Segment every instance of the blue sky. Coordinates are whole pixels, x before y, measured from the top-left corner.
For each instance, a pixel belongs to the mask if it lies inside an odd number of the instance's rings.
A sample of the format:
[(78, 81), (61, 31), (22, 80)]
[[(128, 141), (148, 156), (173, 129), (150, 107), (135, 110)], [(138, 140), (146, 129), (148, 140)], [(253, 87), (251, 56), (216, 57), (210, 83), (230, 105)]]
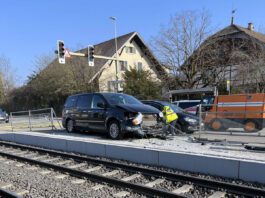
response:
[(204, 9), (208, 10), (211, 15), (211, 20), (214, 27), (221, 28), (230, 24), (231, 16), (231, 10), (236, 9), (235, 23), (246, 27), (248, 22), (253, 22), (256, 29), (264, 29), (265, 25), (265, 1), (261, 0), (157, 0), (134, 0), (130, 1), (122, 0), (98, 0), (94, 1), (84, 0), (47, 0), (43, 1), (31, 0), (0, 0), (0, 56), (3, 55), (9, 58), (13, 69), (18, 77), (17, 85), (22, 85), (34, 69), (33, 64), (35, 57), (44, 54), (52, 53), (56, 47), (56, 41), (60, 39), (64, 40), (67, 47), (71, 49), (75, 49), (91, 44), (98, 43), (113, 37), (114, 33), (113, 24), (109, 17), (114, 15), (117, 19), (118, 33), (119, 35), (134, 31), (139, 32), (146, 42), (149, 42), (151, 37), (157, 35), (161, 26), (168, 24), (170, 17), (177, 13), (187, 10), (199, 10)]

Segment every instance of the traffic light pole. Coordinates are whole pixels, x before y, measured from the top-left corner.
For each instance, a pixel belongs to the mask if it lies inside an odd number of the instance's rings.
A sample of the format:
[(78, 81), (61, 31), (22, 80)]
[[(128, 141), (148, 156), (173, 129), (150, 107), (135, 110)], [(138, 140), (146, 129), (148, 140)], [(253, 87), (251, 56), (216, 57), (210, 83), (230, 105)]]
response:
[[(116, 58), (109, 57), (105, 56), (98, 55), (94, 55), (94, 58), (102, 59), (111, 60), (116, 60)], [(87, 57), (88, 57), (88, 54), (82, 53), (70, 52), (71, 57), (72, 56)]]
[[(95, 58), (100, 59), (110, 60), (115, 61), (115, 89), (117, 93), (118, 91), (118, 85), (119, 81), (118, 76), (118, 55), (117, 46), (116, 29), (115, 31), (115, 41), (116, 53), (114, 58), (105, 56), (97, 55), (94, 54), (94, 47), (93, 45), (89, 45), (88, 48), (88, 53), (71, 52), (67, 50), (68, 55), (67, 57), (75, 56), (82, 57), (88, 57), (88, 65), (92, 67), (94, 66), (94, 60)], [(60, 64), (65, 64), (65, 56), (64, 41), (58, 40), (57, 43), (57, 49), (54, 53), (58, 54), (58, 59)]]
[(71, 56), (76, 56), (83, 57), (87, 57), (88, 55), (83, 53), (69, 52)]

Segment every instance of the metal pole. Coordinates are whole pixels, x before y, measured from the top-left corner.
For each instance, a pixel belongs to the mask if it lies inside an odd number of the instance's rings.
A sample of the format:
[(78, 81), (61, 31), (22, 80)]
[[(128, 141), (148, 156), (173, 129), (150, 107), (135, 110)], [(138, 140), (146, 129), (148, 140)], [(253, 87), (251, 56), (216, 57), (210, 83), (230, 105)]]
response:
[(199, 138), (201, 138), (202, 126), (201, 127), (202, 123), (202, 104), (199, 104)]
[(11, 119), (10, 122), (12, 131), (13, 133), (13, 116), (11, 111), (10, 115)]
[(116, 21), (116, 17), (110, 17), (110, 19), (114, 21), (114, 31), (115, 45), (116, 53), (115, 57), (116, 55), (115, 59), (116, 57), (115, 64), (115, 71), (116, 79), (115, 77), (116, 81), (115, 85), (116, 91), (117, 93), (118, 91), (118, 79), (119, 81), (118, 74), (118, 53), (117, 38), (117, 28)]
[(52, 107), (50, 111), (51, 117), (52, 130), (54, 130), (54, 123), (53, 118), (54, 120), (53, 113), (53, 109)]
[(31, 120), (31, 111), (29, 109), (29, 125), (30, 131), (32, 131)]
[(231, 95), (231, 81), (232, 75), (231, 77), (232, 70), (231, 66), (232, 67), (230, 64), (230, 68), (229, 81), (230, 81), (229, 88), (229, 95)]

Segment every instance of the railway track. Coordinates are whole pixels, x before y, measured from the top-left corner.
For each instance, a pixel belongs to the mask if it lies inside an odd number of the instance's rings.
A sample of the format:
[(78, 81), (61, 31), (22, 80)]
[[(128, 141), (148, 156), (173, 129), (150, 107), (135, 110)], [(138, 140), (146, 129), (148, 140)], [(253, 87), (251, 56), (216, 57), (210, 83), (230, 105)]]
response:
[(0, 197), (3, 198), (1, 197), (6, 198), (21, 198), (23, 197), (13, 192), (7, 190), (3, 188), (0, 188)]
[[(100, 183), (92, 187), (95, 189), (103, 188), (105, 184), (123, 189), (115, 196), (120, 197), (130, 196), (130, 193), (133, 192), (153, 197), (196, 197), (193, 192), (207, 192), (207, 197), (211, 198), (226, 197), (265, 197), (265, 189), (242, 185), (202, 178), (203, 177), (178, 174), (159, 170), (131, 165), (99, 159), (71, 154), (45, 149), (27, 146), (4, 142), (0, 142), (0, 155), (9, 159), (14, 159), (21, 162), (25, 162), (42, 167), (52, 169), (56, 171), (76, 177)], [(198, 196), (202, 196), (205, 197), (205, 193)]]

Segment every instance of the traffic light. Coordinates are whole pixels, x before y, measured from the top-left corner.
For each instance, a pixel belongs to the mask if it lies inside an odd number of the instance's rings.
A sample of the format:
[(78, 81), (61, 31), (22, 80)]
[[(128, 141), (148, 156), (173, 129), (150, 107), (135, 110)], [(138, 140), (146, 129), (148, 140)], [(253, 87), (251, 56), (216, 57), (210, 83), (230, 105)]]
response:
[(64, 41), (60, 40), (58, 40), (57, 43), (58, 55), (58, 59), (60, 64), (65, 64), (65, 54)]
[(94, 66), (94, 47), (95, 46), (91, 45), (89, 46), (88, 47), (88, 65), (90, 66)]

